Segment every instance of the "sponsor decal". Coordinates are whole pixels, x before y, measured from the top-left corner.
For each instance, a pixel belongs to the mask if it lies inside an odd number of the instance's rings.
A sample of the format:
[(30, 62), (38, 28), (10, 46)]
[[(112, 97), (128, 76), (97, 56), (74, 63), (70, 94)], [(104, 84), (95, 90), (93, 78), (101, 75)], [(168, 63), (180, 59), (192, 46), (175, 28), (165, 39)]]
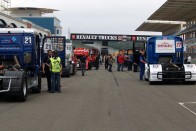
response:
[(158, 43), (157, 47), (171, 47), (172, 48), (174, 46), (168, 43), (164, 42), (159, 44)]
[(174, 40), (156, 40), (156, 53), (175, 53), (175, 45)]
[(193, 65), (191, 64), (187, 64), (187, 68), (193, 68)]
[(16, 37), (12, 37), (11, 41), (12, 39), (12, 42), (15, 42), (17, 40)]
[(159, 65), (153, 65), (153, 68), (159, 68)]

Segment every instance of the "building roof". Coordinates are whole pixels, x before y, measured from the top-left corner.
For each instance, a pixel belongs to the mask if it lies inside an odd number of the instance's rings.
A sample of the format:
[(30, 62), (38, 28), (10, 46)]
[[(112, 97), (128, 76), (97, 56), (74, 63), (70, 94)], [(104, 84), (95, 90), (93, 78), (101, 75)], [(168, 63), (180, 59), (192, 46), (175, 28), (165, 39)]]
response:
[(179, 34), (183, 34), (191, 32), (196, 30), (196, 25), (194, 25), (192, 26), (187, 28), (181, 31)]
[(178, 21), (189, 21), (196, 17), (196, 0), (169, 0), (166, 2), (156, 11), (147, 19), (150, 20), (161, 20)]
[(7, 32), (14, 33), (35, 33), (35, 30), (34, 29), (24, 28), (1, 28), (0, 33), (9, 33)]
[(19, 10), (35, 10), (39, 11), (43, 14), (44, 13), (53, 13), (54, 11), (58, 11), (60, 10), (46, 8), (42, 8), (32, 7), (11, 7), (13, 8), (8, 8), (7, 11), (9, 11), (13, 12)]
[(166, 32), (166, 31), (171, 29), (174, 28), (178, 28), (181, 24), (185, 25), (186, 23), (187, 22), (173, 21), (156, 21), (148, 20), (150, 21), (146, 21), (137, 28), (136, 31), (146, 31), (161, 32)]

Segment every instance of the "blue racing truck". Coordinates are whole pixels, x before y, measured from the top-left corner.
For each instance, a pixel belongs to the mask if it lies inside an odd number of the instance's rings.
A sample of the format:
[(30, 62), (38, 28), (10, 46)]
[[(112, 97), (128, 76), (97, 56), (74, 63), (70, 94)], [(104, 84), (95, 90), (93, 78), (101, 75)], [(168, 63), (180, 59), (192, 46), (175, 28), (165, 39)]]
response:
[(41, 82), (40, 61), (40, 39), (39, 34), (37, 34), (34, 30), (30, 29), (18, 28), (3, 28), (5, 29), (0, 29), (0, 94), (4, 94), (6, 96), (14, 96), (20, 100), (21, 101), (26, 101), (29, 89), (32, 89), (33, 92), (40, 93), (41, 89)]
[(152, 84), (156, 82), (175, 81), (182, 81), (186, 83), (190, 83), (195, 84), (196, 80), (196, 68), (195, 64), (184, 64), (183, 53), (183, 41), (180, 37), (172, 36), (155, 36), (157, 37), (152, 37), (147, 41), (146, 48), (146, 58), (147, 63), (145, 66), (145, 79), (149, 81), (149, 84)]

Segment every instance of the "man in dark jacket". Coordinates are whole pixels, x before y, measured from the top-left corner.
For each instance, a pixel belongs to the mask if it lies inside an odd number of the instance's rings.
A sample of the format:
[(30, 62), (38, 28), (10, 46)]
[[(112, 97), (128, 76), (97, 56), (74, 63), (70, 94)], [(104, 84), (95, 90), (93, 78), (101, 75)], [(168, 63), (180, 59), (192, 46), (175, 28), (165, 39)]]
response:
[(82, 75), (83, 77), (86, 69), (86, 63), (87, 59), (85, 55), (83, 56), (79, 59), (80, 66), (81, 66)]
[(51, 56), (52, 58), (52, 50), (48, 50), (47, 53), (48, 54), (44, 57), (42, 67), (42, 69), (43, 75), (44, 73), (47, 79), (48, 90), (46, 91), (50, 92), (51, 90), (51, 72), (49, 67), (50, 61)]

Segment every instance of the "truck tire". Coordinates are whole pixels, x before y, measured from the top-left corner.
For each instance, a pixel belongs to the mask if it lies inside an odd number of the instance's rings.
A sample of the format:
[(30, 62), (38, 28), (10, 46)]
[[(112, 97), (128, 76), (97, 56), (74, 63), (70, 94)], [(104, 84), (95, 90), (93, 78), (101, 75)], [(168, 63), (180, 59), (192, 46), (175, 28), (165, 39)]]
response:
[[(6, 71), (4, 75), (7, 76), (17, 76), (21, 79), (13, 79), (11, 85), (11, 89), (14, 88), (17, 88), (17, 91), (15, 91), (7, 92), (10, 94), (7, 96), (13, 96), (18, 98), (19, 100), (19, 101), (23, 102), (26, 101), (28, 94), (27, 85), (27, 81), (25, 77), (25, 75), (23, 71)], [(7, 87), (9, 83), (9, 79), (5, 79), (4, 81), (3, 79), (3, 87)]]
[(21, 91), (19, 96), (19, 100), (22, 102), (25, 102), (27, 99), (28, 92), (27, 87), (27, 82), (24, 77), (21, 81)]
[(35, 93), (40, 93), (41, 91), (41, 76), (42, 76), (40, 72), (37, 77), (38, 77), (38, 85), (32, 88), (32, 92)]

